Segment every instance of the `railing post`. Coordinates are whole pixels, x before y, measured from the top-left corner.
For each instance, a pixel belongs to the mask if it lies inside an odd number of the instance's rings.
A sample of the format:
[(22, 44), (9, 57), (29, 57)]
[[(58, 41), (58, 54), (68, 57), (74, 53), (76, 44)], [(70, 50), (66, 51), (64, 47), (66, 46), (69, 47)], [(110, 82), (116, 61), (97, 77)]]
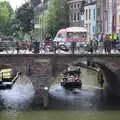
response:
[(37, 54), (39, 53), (39, 43), (40, 42), (37, 41), (33, 42), (34, 46), (34, 53)]
[(20, 47), (19, 46), (19, 42), (16, 42), (16, 46), (17, 54), (19, 54)]
[(75, 52), (75, 43), (74, 40), (71, 44), (71, 49), (73, 55)]
[(56, 43), (57, 42), (52, 42), (52, 45), (54, 54), (56, 54), (56, 49), (57, 51), (56, 46), (57, 48)]

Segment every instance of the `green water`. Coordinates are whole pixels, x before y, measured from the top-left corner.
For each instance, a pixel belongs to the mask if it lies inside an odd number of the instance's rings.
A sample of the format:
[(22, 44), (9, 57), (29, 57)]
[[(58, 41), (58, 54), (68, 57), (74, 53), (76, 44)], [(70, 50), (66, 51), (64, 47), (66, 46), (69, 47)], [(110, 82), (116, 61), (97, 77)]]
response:
[(96, 111), (92, 112), (82, 111), (78, 112), (74, 111), (66, 111), (62, 110), (64, 111), (40, 111), (24, 112), (17, 113), (11, 112), (0, 112), (0, 120), (119, 120), (120, 118), (120, 111)]

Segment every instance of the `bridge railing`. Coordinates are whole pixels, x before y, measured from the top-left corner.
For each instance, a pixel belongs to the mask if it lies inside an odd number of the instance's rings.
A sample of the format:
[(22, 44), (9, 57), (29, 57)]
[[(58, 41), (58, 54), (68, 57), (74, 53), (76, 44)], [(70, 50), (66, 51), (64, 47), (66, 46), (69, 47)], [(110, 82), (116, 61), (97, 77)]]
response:
[(99, 49), (99, 47), (97, 47), (95, 51), (93, 48), (91, 50), (91, 46), (86, 42), (61, 42), (61, 43), (50, 41), (45, 42), (41, 42), (35, 41), (31, 43), (32, 42), (13, 42), (7, 41), (5, 42), (0, 42), (0, 54), (88, 54), (92, 53), (99, 54), (105, 54), (103, 53), (107, 54), (104, 52), (103, 51), (105, 50), (102, 50), (102, 53)]

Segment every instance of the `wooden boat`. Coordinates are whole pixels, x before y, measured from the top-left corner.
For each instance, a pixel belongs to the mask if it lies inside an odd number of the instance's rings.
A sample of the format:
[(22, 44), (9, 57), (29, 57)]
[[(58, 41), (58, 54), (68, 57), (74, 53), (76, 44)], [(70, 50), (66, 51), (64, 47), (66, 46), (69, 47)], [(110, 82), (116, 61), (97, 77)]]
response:
[(62, 85), (65, 89), (69, 89), (72, 90), (76, 88), (81, 89), (82, 85), (82, 83), (80, 77), (80, 73), (81, 73), (80, 69), (76, 69), (78, 70), (71, 70), (64, 72), (63, 76), (64, 74), (64, 76), (61, 81), (61, 87)]
[(0, 89), (8, 89), (12, 88), (13, 85), (17, 79), (19, 75), (19, 73), (14, 71), (13, 70), (11, 67), (5, 66), (2, 68), (0, 68)]

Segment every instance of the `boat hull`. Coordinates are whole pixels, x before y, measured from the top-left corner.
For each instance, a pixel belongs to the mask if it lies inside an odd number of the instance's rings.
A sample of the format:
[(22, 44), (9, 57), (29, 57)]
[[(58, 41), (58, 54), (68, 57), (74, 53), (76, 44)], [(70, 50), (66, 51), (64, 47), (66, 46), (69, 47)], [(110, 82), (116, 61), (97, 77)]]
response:
[(80, 82), (61, 82), (61, 86), (62, 86), (66, 89), (71, 89), (71, 90), (76, 88), (81, 89), (82, 85), (82, 83)]
[(9, 79), (7, 78), (8, 79), (5, 78), (4, 80), (4, 77), (2, 81), (0, 81), (0, 90), (7, 89), (11, 89), (13, 85), (16, 81), (18, 79), (19, 73), (16, 74), (16, 75)]

